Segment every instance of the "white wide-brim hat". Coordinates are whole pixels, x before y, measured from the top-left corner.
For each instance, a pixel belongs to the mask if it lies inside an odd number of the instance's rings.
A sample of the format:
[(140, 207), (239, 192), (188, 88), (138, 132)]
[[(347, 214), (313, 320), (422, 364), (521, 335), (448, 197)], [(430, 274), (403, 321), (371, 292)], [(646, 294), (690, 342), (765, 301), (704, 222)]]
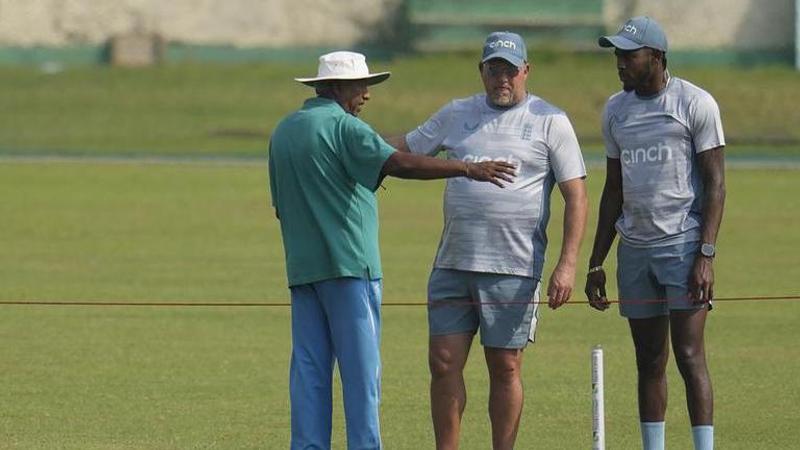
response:
[(362, 54), (354, 52), (344, 51), (337, 51), (320, 56), (317, 76), (310, 78), (295, 78), (296, 81), (313, 87), (318, 82), (332, 80), (366, 80), (370, 86), (384, 81), (392, 74), (388, 72), (370, 73), (366, 63), (366, 57)]

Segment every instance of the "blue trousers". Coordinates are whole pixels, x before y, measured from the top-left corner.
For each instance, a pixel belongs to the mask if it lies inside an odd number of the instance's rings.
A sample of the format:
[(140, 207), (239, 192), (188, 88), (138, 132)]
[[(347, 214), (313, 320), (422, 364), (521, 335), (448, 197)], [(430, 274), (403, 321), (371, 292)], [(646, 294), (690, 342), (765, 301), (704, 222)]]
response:
[(337, 360), (342, 384), (348, 450), (380, 449), (379, 412), (381, 367), (380, 360), (380, 327), (381, 279), (337, 278), (291, 287), (292, 313), (292, 352), (290, 372), (291, 430), (291, 450), (325, 450), (331, 448), (332, 394), (333, 367)]

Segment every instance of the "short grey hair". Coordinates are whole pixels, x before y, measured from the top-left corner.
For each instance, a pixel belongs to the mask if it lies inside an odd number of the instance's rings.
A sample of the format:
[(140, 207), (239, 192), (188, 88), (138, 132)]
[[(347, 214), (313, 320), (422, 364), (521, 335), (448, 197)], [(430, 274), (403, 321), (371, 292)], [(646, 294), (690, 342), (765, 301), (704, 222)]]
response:
[(331, 96), (333, 93), (333, 89), (337, 81), (335, 80), (326, 80), (322, 81), (319, 81), (314, 84), (315, 91), (318, 96)]

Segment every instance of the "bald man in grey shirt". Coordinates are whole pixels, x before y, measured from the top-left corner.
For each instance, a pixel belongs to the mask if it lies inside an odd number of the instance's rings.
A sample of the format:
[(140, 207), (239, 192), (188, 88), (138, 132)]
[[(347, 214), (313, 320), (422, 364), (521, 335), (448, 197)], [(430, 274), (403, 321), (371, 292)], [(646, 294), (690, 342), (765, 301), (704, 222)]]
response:
[(564, 230), (560, 257), (547, 283), (546, 293), (550, 308), (558, 308), (570, 298), (575, 278), (575, 264), (586, 221), (585, 164), (572, 126), (565, 112), (527, 91), (526, 82), (530, 69), (524, 40), (513, 32), (493, 32), (487, 37), (478, 67), (485, 92), (449, 102), (417, 129), (388, 141), (401, 151), (430, 155), (444, 152), (447, 158), (465, 161), (505, 161), (516, 166), (515, 181), (502, 189), (485, 189), (475, 183), (447, 182), (444, 198), (444, 228), (428, 285), (429, 361), (431, 376), (431, 408), (437, 450), (458, 449), (461, 420), (467, 397), (463, 373), (474, 335), (479, 332), (489, 375), (489, 412), (494, 450), (514, 449), (523, 403), (521, 368), (524, 349), (534, 338), (547, 237), (551, 192), (557, 186), (565, 201)]
[(628, 319), (636, 351), (638, 374), (639, 409), (644, 450), (664, 450), (664, 420), (667, 396), (665, 370), (669, 352), (670, 330), (676, 362), (686, 385), (687, 402), (696, 450), (711, 450), (713, 446), (713, 405), (711, 383), (706, 364), (703, 335), (706, 318), (713, 296), (715, 244), (722, 216), (725, 196), (723, 148), (725, 144), (718, 106), (710, 94), (689, 82), (669, 75), (666, 69), (667, 38), (658, 24), (650, 17), (636, 17), (625, 23), (617, 34), (600, 38), (600, 46), (615, 48), (617, 68), (624, 89), (609, 99), (603, 112), (602, 125), (607, 157), (607, 172), (585, 291), (592, 306), (600, 311), (609, 308), (605, 290), (606, 277), (602, 265), (615, 238), (619, 234), (617, 278), (620, 298), (620, 314)]

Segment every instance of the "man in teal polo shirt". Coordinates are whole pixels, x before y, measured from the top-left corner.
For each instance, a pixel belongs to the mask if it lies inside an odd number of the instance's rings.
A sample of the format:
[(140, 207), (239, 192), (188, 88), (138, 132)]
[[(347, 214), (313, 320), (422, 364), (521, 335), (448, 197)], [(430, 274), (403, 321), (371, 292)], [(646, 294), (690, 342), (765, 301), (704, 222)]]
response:
[(272, 202), (281, 225), (292, 304), (292, 355), (290, 373), (292, 449), (330, 449), (332, 398), (332, 372), (337, 360), (342, 381), (348, 449), (378, 449), (382, 446), (379, 433), (380, 359), (379, 347), (381, 287), (382, 275), (378, 243), (378, 217), (375, 190), (385, 176), (420, 179), (461, 177), (490, 182), (502, 189), (501, 180), (510, 182), (515, 168), (510, 163), (490, 161), (478, 163), (442, 159), (397, 152), (357, 116), (370, 96), (368, 86), (382, 82), (391, 75), (387, 72), (369, 74), (364, 55), (351, 52), (333, 52), (320, 57), (317, 77), (295, 79), (316, 89), (317, 97), (308, 99), (300, 110), (283, 119), (276, 128), (270, 141), (269, 170)]

